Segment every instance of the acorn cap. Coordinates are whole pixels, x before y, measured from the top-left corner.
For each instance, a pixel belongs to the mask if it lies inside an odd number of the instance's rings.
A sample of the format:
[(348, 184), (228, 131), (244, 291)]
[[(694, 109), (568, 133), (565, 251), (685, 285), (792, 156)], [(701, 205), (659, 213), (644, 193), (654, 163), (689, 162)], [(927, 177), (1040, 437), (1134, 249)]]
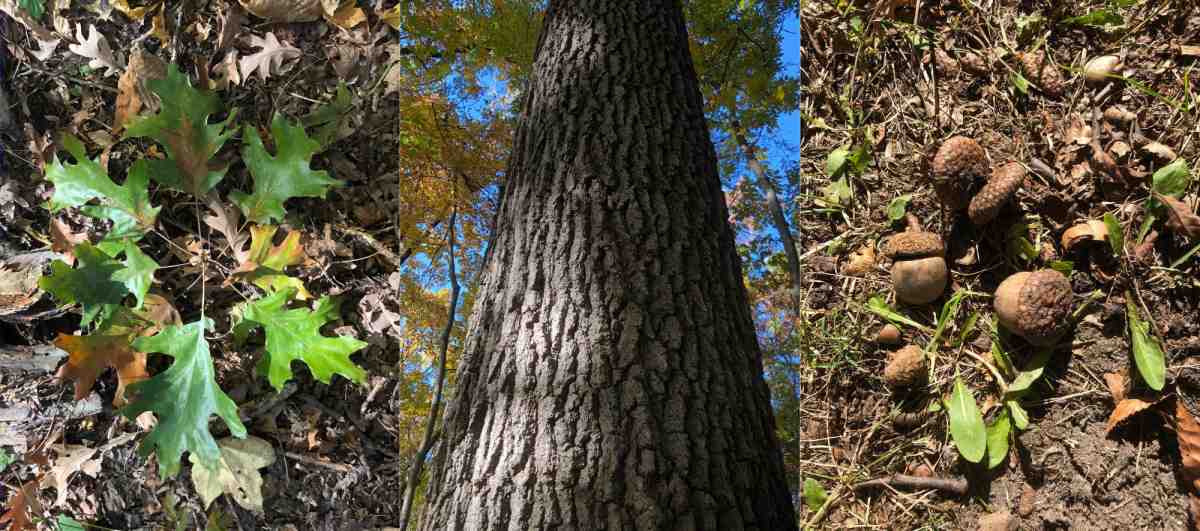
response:
[(1005, 328), (1023, 337), (1031, 344), (1041, 346), (1052, 345), (1069, 327), (1072, 308), (1073, 294), (1070, 283), (1061, 273), (1051, 269), (1045, 269), (1034, 272), (1021, 272), (1010, 276), (999, 285), (995, 294), (995, 307), (998, 319)]
[(1046, 94), (1050, 96), (1058, 96), (1062, 94), (1065, 84), (1059, 71), (1045, 56), (1042, 51), (1034, 53), (1019, 53), (1017, 57), (1021, 63), (1026, 76), (1035, 83)]
[(921, 232), (903, 232), (894, 235), (888, 241), (884, 250), (885, 255), (894, 260), (939, 256), (944, 256), (944, 244), (942, 238), (937, 233)]
[(1022, 165), (1016, 162), (1010, 162), (996, 168), (988, 182), (972, 199), (968, 208), (968, 213), (972, 222), (977, 225), (983, 225), (995, 219), (1003, 205), (1012, 198), (1023, 183), (1026, 171)]
[(918, 346), (908, 345), (889, 355), (889, 360), (884, 371), (884, 381), (887, 386), (895, 390), (910, 387), (918, 386), (926, 382), (927, 376), (926, 356)]
[(970, 193), (977, 182), (983, 179), (987, 172), (987, 162), (985, 150), (974, 140), (964, 136), (955, 136), (945, 141), (938, 149), (931, 164), (933, 184), (940, 200), (951, 210), (961, 210), (967, 206)]

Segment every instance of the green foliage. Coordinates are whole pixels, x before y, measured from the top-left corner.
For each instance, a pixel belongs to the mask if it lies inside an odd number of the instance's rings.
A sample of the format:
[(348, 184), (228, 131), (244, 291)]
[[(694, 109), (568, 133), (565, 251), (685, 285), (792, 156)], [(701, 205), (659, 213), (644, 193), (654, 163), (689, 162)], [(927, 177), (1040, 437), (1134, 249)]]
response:
[(51, 265), (51, 274), (40, 279), (39, 286), (61, 303), (67, 305), (79, 303), (82, 309), (82, 317), (81, 326), (86, 327), (98, 318), (106, 319), (129, 292), (126, 284), (118, 278), (118, 273), (126, 269), (122, 264), (88, 243), (84, 242), (76, 246), (74, 251), (77, 261), (77, 267), (73, 268), (60, 260), (55, 260)]
[[(357, 383), (363, 383), (366, 373), (349, 359), (350, 354), (365, 347), (367, 343), (348, 336), (327, 337), (321, 335), (320, 328), (328, 322), (337, 318), (337, 306), (329, 297), (322, 297), (313, 311), (305, 308), (284, 309), (294, 294), (294, 290), (288, 288), (257, 300), (245, 303), (241, 307), (241, 317), (245, 322), (263, 327), (266, 336), (267, 368), (268, 381), (279, 391), (292, 376), (291, 362), (295, 360), (303, 361), (318, 381), (329, 384), (332, 374), (339, 374)], [(244, 336), (248, 330), (243, 324), (238, 334)]]
[(868, 302), (866, 306), (867, 310), (897, 325), (909, 326), (926, 331), (931, 331), (929, 327), (921, 324), (896, 311), (886, 303), (883, 296), (879, 295), (874, 295)]
[(246, 430), (237, 414), (237, 405), (220, 389), (215, 379), (213, 362), (205, 332), (214, 326), (211, 319), (202, 316), (201, 320), (184, 325), (167, 326), (154, 336), (138, 338), (132, 344), (136, 350), (151, 353), (162, 353), (175, 359), (166, 371), (130, 387), (135, 399), (120, 412), (132, 420), (145, 411), (153, 411), (159, 420), (138, 449), (143, 457), (155, 450), (163, 479), (174, 475), (179, 471), (182, 452), (187, 451), (197, 456), (201, 464), (214, 470), (219, 466), (220, 451), (208, 428), (209, 417), (214, 414), (222, 418), (232, 434), (240, 438), (246, 437)]
[(352, 104), (350, 94), (343, 82), (339, 82), (336, 95), (332, 101), (321, 106), (311, 113), (301, 118), (302, 125), (307, 128), (316, 128), (312, 137), (319, 143), (322, 151), (337, 139), (337, 133), (344, 123)]
[(1191, 171), (1186, 161), (1182, 158), (1178, 158), (1165, 166), (1156, 170), (1152, 176), (1152, 183), (1151, 188), (1153, 192), (1174, 197), (1178, 197), (1184, 193), (1190, 184), (1191, 180)]
[(1009, 436), (1011, 429), (1011, 424), (1007, 409), (1001, 408), (999, 413), (994, 421), (987, 428), (987, 444), (988, 468), (994, 468), (1003, 462), (1008, 453), (1009, 443)]
[(137, 239), (154, 224), (160, 208), (150, 206), (147, 186), (149, 181), (147, 164), (142, 159), (133, 164), (123, 185), (116, 185), (97, 161), (88, 158), (82, 142), (75, 136), (68, 134), (61, 139), (61, 145), (77, 160), (76, 164), (64, 165), (56, 156), (46, 169), (46, 177), (55, 187), (47, 206), (52, 214), (65, 208), (81, 206), (94, 199), (99, 199), (100, 204), (82, 210), (89, 216), (112, 221), (121, 238)]
[(1108, 240), (1115, 255), (1119, 256), (1123, 253), (1124, 247), (1123, 231), (1119, 223), (1112, 214), (1106, 212), (1103, 217), (1103, 222), (1105, 225), (1108, 236)]
[(828, 496), (824, 488), (813, 478), (810, 477), (805, 479), (803, 487), (803, 495), (806, 504), (810, 511), (818, 511), (826, 502)]
[(904, 194), (891, 200), (886, 210), (889, 220), (894, 223), (904, 218), (906, 213), (907, 204), (912, 200), (912, 194)]
[(1126, 304), (1127, 322), (1132, 344), (1132, 352), (1137, 369), (1143, 380), (1150, 388), (1156, 391), (1161, 391), (1165, 384), (1165, 356), (1157, 339), (1149, 333), (1149, 324), (1140, 318), (1135, 304), (1127, 291), (1126, 296)]
[(277, 153), (274, 157), (267, 152), (256, 129), (246, 125), (244, 133), (242, 156), (254, 179), (254, 192), (248, 195), (239, 191), (231, 192), (231, 198), (241, 209), (247, 220), (259, 223), (269, 223), (272, 219), (282, 221), (284, 216), (283, 202), (292, 197), (315, 197), (324, 198), (329, 188), (343, 185), (342, 181), (331, 179), (326, 171), (314, 171), (309, 166), (312, 155), (320, 149), (320, 144), (306, 135), (303, 127), (290, 124), (283, 116), (276, 114), (271, 127)]
[(140, 309), (143, 305), (147, 293), (154, 280), (154, 273), (158, 267), (157, 263), (141, 251), (135, 243), (126, 242), (124, 248), (125, 259), (123, 263), (124, 267), (113, 275), (113, 279), (122, 283), (130, 294), (136, 298), (135, 309)]
[(45, 13), (44, 0), (18, 0), (18, 5), (25, 11), (35, 20), (40, 20)]
[(979, 463), (984, 456), (987, 446), (987, 433), (981, 413), (971, 392), (967, 390), (960, 377), (956, 377), (952, 393), (946, 405), (949, 418), (950, 432), (955, 444), (963, 458), (972, 463)]
[(202, 197), (224, 177), (229, 165), (212, 167), (211, 160), (235, 129), (225, 129), (236, 117), (236, 109), (232, 111), (224, 122), (208, 123), (209, 117), (219, 111), (220, 101), (214, 93), (192, 87), (190, 80), (171, 63), (164, 79), (149, 80), (146, 85), (161, 99), (160, 110), (155, 114), (136, 118), (126, 128), (125, 138), (149, 137), (160, 143), (168, 154), (168, 160), (152, 159), (148, 161), (152, 177), (158, 182), (171, 188), (189, 193), (198, 198)]

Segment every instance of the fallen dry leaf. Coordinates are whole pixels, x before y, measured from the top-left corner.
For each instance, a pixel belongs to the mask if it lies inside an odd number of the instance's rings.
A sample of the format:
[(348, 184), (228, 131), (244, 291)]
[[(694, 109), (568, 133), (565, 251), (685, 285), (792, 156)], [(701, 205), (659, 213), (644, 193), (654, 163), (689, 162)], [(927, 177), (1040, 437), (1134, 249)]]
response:
[(287, 60), (302, 56), (301, 50), (280, 42), (273, 32), (267, 32), (263, 38), (253, 35), (249, 37), (250, 45), (262, 49), (240, 59), (239, 64), (242, 78), (247, 79), (257, 71), (260, 78), (265, 81), (269, 76), (284, 71), (283, 63)]
[(138, 48), (131, 52), (126, 70), (118, 82), (118, 92), (114, 122), (114, 130), (119, 132), (132, 118), (136, 117), (143, 107), (153, 111), (158, 108), (157, 97), (145, 84), (151, 80), (166, 78), (166, 64), (156, 56)]
[(228, 245), (239, 264), (244, 263), (249, 259), (250, 251), (245, 247), (250, 238), (247, 233), (239, 231), (240, 219), (240, 210), (231, 204), (223, 203), (216, 194), (210, 194), (206, 199), (206, 205), (214, 214), (204, 218), (204, 222), (210, 227), (220, 232), (225, 236)]
[(18, 490), (14, 491), (6, 503), (8, 510), (0, 516), (0, 523), (9, 522), (9, 531), (19, 531), (36, 528), (31, 519), (35, 515), (41, 516), (42, 506), (37, 496), (38, 488), (41, 478), (36, 478), (20, 486)]
[(274, 447), (267, 441), (257, 437), (250, 436), (244, 439), (229, 437), (218, 441), (221, 457), (216, 470), (210, 470), (198, 464), (194, 452), (189, 454), (189, 459), (193, 464), (191, 472), (193, 483), (206, 508), (222, 493), (228, 494), (243, 508), (259, 513), (263, 513), (262, 485), (263, 481), (258, 469), (268, 466), (275, 461)]
[(159, 40), (163, 45), (169, 45), (171, 40), (171, 35), (167, 32), (164, 12), (166, 8), (166, 2), (164, 1), (158, 5), (154, 15), (151, 19), (151, 29), (147, 34)]
[(76, 245), (87, 240), (87, 233), (76, 233), (72, 232), (69, 226), (59, 218), (55, 217), (50, 221), (49, 233), (51, 240), (51, 250), (65, 255), (64, 262), (70, 265), (74, 265), (74, 259), (73, 250)]
[(1191, 207), (1183, 201), (1154, 192), (1155, 197), (1167, 206), (1168, 216), (1166, 227), (1192, 240), (1200, 239), (1200, 217), (1193, 213)]
[(360, 24), (366, 20), (366, 16), (362, 9), (356, 5), (356, 0), (322, 0), (322, 5), (324, 17), (330, 22), (343, 29), (348, 30)]
[(1115, 403), (1118, 403), (1125, 399), (1126, 392), (1126, 387), (1123, 374), (1114, 373), (1105, 373), (1103, 376), (1112, 397)]
[(251, 13), (272, 22), (304, 22), (316, 20), (322, 16), (323, 10), (320, 0), (239, 0), (242, 6)]
[(85, 37), (83, 33), (83, 27), (81, 23), (76, 28), (75, 38), (80, 44), (73, 44), (68, 47), (71, 52), (89, 59), (88, 66), (96, 70), (105, 69), (102, 74), (106, 76), (122, 70), (113, 56), (107, 40), (94, 25), (89, 25), (89, 34)]
[(210, 81), (210, 89), (217, 90), (227, 90), (231, 85), (236, 86), (241, 84), (242, 78), (238, 68), (238, 59), (236, 50), (229, 50), (221, 61), (212, 67), (212, 72), (213, 76)]
[(1181, 456), (1183, 477), (1192, 487), (1192, 494), (1200, 493), (1200, 424), (1186, 407), (1182, 400), (1177, 398), (1175, 415), (1176, 431)]
[(1110, 435), (1114, 428), (1119, 424), (1130, 417), (1151, 407), (1158, 402), (1150, 402), (1136, 398), (1126, 398), (1119, 401), (1107, 421), (1105, 435)]
[(61, 507), (66, 503), (70, 476), (79, 471), (95, 478), (101, 467), (101, 458), (92, 459), (98, 449), (79, 445), (65, 445), (65, 448), (54, 448), (59, 454), (48, 474), (41, 481), (40, 488), (54, 487), (57, 493), (54, 505)]
[(860, 276), (865, 275), (871, 271), (874, 267), (876, 262), (876, 255), (874, 245), (874, 241), (870, 241), (857, 251), (853, 253), (842, 270), (843, 274), (851, 276)]
[(126, 16), (135, 22), (140, 22), (145, 16), (154, 6), (153, 4), (135, 8), (130, 6), (128, 0), (109, 0), (112, 7)]

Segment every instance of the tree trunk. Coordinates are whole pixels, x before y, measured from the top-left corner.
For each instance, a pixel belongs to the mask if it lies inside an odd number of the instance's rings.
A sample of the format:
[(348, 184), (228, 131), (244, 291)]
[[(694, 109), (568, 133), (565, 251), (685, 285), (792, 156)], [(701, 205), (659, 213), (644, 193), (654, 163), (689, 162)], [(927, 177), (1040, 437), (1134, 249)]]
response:
[(615, 0), (551, 0), (523, 105), (496, 224), (443, 429), (433, 458), (423, 530), (631, 529), (787, 530), (797, 528), (758, 347), (686, 36), (681, 6), (676, 2), (630, 2)]

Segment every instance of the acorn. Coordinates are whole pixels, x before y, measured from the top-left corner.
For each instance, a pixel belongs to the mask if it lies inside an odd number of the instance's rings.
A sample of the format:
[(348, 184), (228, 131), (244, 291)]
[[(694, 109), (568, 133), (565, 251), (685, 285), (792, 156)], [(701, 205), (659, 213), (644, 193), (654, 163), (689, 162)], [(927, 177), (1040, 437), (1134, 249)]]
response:
[(938, 234), (923, 232), (918, 229), (897, 234), (891, 237), (886, 245), (885, 254), (894, 261), (891, 271), (893, 286), (898, 299), (903, 302), (916, 305), (929, 303), (940, 297), (946, 287), (948, 270), (944, 257), (944, 243)]
[(1112, 75), (1118, 72), (1124, 66), (1121, 58), (1115, 55), (1103, 55), (1090, 60), (1085, 64), (1084, 71), (1084, 76), (1087, 81), (1091, 83), (1102, 83), (1108, 81)]
[(888, 355), (889, 359), (884, 371), (884, 381), (887, 386), (894, 390), (916, 387), (924, 384), (927, 379), (927, 359), (921, 348), (913, 345), (908, 345)]
[(983, 181), (988, 171), (986, 152), (974, 139), (963, 136), (955, 136), (945, 141), (938, 149), (931, 164), (933, 186), (938, 197), (947, 208), (957, 211), (967, 208), (971, 194), (979, 182)]
[(998, 320), (1002, 326), (1036, 346), (1051, 346), (1069, 329), (1073, 298), (1071, 285), (1067, 278), (1057, 271), (1050, 269), (1044, 269), (1033, 272), (1019, 272), (1008, 277), (997, 288), (994, 297), (994, 304)]
[(1023, 183), (1026, 175), (1026, 170), (1021, 164), (1014, 161), (995, 168), (988, 182), (974, 197), (971, 201), (968, 208), (968, 214), (972, 222), (977, 225), (983, 225), (995, 219), (1003, 205), (1011, 199)]
[(888, 324), (884, 326), (876, 333), (875, 342), (881, 344), (899, 344), (901, 341), (901, 332), (897, 327), (891, 324)]

